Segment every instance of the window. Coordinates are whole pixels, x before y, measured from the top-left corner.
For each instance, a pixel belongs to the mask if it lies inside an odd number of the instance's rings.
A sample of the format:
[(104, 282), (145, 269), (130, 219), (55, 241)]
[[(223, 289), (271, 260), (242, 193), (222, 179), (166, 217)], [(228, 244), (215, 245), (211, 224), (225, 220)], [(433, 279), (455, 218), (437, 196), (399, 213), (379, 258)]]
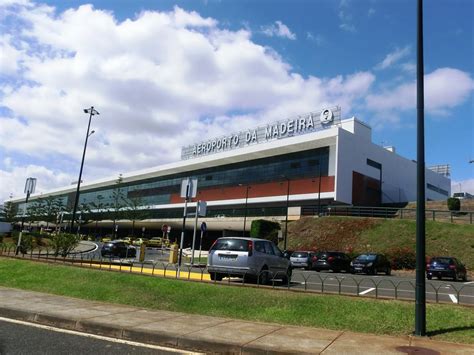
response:
[(297, 169), (301, 167), (301, 163), (299, 162), (292, 162), (290, 165), (291, 168), (293, 169)]
[(441, 194), (447, 196), (449, 195), (447, 191), (438, 187), (428, 183), (427, 185), (427, 189)]
[(265, 250), (266, 254), (273, 255), (274, 255), (274, 252), (272, 246), (270, 242), (264, 242), (265, 246)]
[(379, 163), (370, 159), (367, 159), (367, 165), (371, 166), (379, 170), (383, 169), (382, 168), (382, 164)]

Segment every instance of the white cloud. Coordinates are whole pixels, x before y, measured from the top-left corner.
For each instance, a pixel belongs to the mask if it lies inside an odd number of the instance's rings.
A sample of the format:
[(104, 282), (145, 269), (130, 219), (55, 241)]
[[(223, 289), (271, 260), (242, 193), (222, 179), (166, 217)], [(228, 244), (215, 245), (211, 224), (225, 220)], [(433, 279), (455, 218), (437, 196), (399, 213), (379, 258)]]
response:
[(370, 9), (369, 7), (368, 13), (368, 17), (372, 17), (376, 12), (376, 11), (375, 9), (371, 7)]
[(459, 192), (466, 192), (474, 195), (474, 179), (469, 179), (465, 180), (455, 181), (456, 180), (451, 181), (451, 191), (452, 193)]
[(353, 17), (351, 13), (350, 12), (350, 2), (347, 0), (341, 0), (339, 4), (338, 11), (338, 16), (340, 20), (339, 28), (345, 31), (354, 33), (357, 31), (355, 26), (353, 23)]
[(320, 35), (322, 34), (317, 34), (315, 35), (311, 32), (307, 32), (306, 34), (306, 38), (311, 41), (315, 43), (318, 47), (319, 46), (323, 45), (325, 41), (324, 36)]
[[(425, 109), (432, 114), (446, 114), (448, 110), (464, 102), (469, 96), (474, 88), (474, 82), (469, 74), (460, 70), (451, 68), (441, 68), (425, 75)], [(380, 112), (395, 111), (402, 111), (416, 108), (416, 82), (410, 82), (401, 84), (393, 89), (384, 91), (380, 94), (372, 94), (368, 95), (366, 100), (368, 108), (371, 110)]]
[(271, 25), (266, 26), (262, 26), (261, 31), (262, 29), (262, 33), (270, 37), (276, 36), (277, 37), (286, 38), (292, 40), (296, 40), (296, 34), (292, 33), (288, 26), (283, 23), (280, 21), (275, 21), (275, 23)]
[(378, 64), (377, 64), (375, 68), (380, 70), (385, 69), (390, 67), (400, 60), (400, 59), (404, 58), (410, 54), (411, 50), (410, 46), (407, 46), (403, 48), (397, 48), (386, 56), (383, 61)]
[[(9, 13), (9, 21), (18, 23), (0, 35), (1, 43), (24, 43), (25, 49), (16, 60), (16, 68), (21, 65), (21, 71), (14, 71), (13, 82), (0, 84), (0, 106), (6, 107), (7, 111), (0, 111), (0, 150), (6, 159), (0, 167), (0, 200), (7, 198), (10, 192), (21, 195), (25, 178), (31, 175), (38, 177), (38, 186), (44, 189), (66, 185), (76, 180), (83, 147), (88, 116), (81, 111), (93, 104), (101, 114), (93, 118), (92, 127), (96, 132), (88, 141), (83, 180), (88, 181), (179, 160), (181, 146), (251, 126), (337, 104), (341, 105), (348, 112), (368, 94), (376, 76), (368, 72), (358, 72), (351, 75), (322, 78), (311, 76), (305, 78), (297, 73), (275, 51), (252, 42), (250, 32), (244, 29), (233, 31), (221, 27), (217, 21), (177, 8), (169, 12), (146, 12), (120, 22), (110, 13), (85, 5), (59, 13), (52, 7), (41, 5), (27, 5)], [(279, 31), (286, 34), (282, 23)], [(293, 36), (288, 29), (287, 36)]]

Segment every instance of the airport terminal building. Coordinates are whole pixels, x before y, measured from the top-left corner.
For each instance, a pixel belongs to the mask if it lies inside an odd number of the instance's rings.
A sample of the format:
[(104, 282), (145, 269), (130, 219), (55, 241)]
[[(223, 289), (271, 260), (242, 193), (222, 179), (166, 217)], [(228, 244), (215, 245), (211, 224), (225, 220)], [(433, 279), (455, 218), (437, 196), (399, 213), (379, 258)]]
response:
[[(355, 118), (342, 119), (340, 107), (334, 107), (279, 121), (190, 145), (182, 148), (181, 161), (135, 172), (123, 173), (121, 183), (117, 184), (117, 176), (81, 185), (79, 204), (90, 204), (96, 202), (100, 197), (102, 203), (112, 203), (114, 190), (119, 188), (126, 198), (138, 200), (147, 210), (150, 216), (138, 225), (159, 229), (163, 223), (179, 226), (183, 213), (184, 200), (180, 194), (182, 180), (188, 178), (198, 179), (197, 196), (193, 201), (202, 200), (207, 202), (208, 210), (206, 221), (214, 221), (209, 227), (221, 230), (242, 230), (242, 217), (254, 218), (263, 216), (284, 220), (288, 209), (291, 218), (298, 218), (303, 210), (312, 210), (331, 205), (373, 206), (392, 205), (416, 200), (416, 162), (398, 155), (393, 147), (383, 147), (372, 143), (371, 129), (367, 124)], [(448, 176), (426, 169), (426, 198), (430, 200), (444, 200), (450, 196), (450, 180)], [(41, 194), (31, 195), (29, 204), (41, 197), (54, 196), (62, 200), (63, 204), (70, 207), (74, 204), (76, 186), (70, 186)], [(24, 207), (24, 198), (11, 200), (19, 204), (20, 210)]]

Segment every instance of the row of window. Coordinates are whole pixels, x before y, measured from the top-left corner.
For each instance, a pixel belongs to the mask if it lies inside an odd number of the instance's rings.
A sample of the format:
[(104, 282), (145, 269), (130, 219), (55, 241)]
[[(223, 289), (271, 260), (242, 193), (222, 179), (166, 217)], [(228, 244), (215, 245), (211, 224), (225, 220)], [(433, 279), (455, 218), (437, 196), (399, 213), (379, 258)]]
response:
[(448, 197), (449, 195), (448, 191), (433, 185), (429, 183), (428, 182), (427, 187), (428, 189), (441, 194)]

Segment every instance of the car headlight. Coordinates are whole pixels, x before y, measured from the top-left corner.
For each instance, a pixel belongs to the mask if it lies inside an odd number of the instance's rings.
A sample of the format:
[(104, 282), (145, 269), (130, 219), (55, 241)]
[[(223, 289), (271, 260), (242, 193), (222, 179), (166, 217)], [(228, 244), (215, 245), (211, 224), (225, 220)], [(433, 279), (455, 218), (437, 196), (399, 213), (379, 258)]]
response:
[(370, 267), (374, 264), (371, 262), (367, 264), (367, 267)]

